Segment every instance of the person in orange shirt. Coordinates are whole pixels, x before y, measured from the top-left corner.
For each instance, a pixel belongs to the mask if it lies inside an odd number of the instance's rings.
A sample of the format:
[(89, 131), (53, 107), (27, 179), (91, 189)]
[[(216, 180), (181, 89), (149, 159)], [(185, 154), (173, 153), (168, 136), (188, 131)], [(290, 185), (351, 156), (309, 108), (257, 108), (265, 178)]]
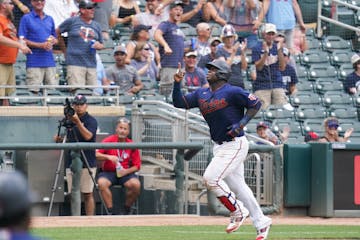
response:
[[(11, 0), (0, 0), (0, 73), (1, 71), (0, 80), (0, 85), (15, 85), (15, 73), (13, 65), (16, 61), (18, 50), (19, 49), (25, 54), (31, 53), (31, 50), (24, 44), (19, 43), (17, 37), (17, 32), (15, 27), (11, 20), (14, 19), (13, 12), (14, 5)], [(14, 88), (0, 88), (0, 99), (2, 107), (10, 105), (8, 99), (1, 99), (1, 97), (8, 96), (14, 92)]]

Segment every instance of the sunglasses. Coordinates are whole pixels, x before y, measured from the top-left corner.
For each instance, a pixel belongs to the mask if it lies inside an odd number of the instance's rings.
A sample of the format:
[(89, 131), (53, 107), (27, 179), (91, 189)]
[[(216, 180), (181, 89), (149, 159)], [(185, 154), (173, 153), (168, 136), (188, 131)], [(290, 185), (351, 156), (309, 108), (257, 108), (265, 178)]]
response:
[(46, 1), (44, 0), (31, 0), (34, 2), (41, 2), (42, 3)]
[(338, 124), (328, 124), (328, 128), (330, 129), (334, 129), (337, 130), (339, 126)]
[(92, 6), (90, 6), (85, 8), (88, 10), (91, 10), (95, 8)]
[(149, 48), (143, 48), (143, 50), (148, 51), (151, 49)]
[(127, 55), (125, 53), (121, 52), (115, 52), (114, 55), (118, 55), (122, 56)]

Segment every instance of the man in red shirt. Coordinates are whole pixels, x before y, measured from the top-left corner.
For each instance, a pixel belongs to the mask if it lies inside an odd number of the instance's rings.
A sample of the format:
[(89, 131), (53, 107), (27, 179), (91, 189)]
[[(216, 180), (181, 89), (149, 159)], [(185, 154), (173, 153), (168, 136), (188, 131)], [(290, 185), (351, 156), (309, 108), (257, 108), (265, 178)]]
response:
[[(0, 73), (1, 71), (0, 80), (0, 85), (16, 85), (15, 78), (15, 73), (13, 64), (17, 61), (16, 60), (19, 48), (25, 55), (32, 52), (25, 44), (21, 44), (18, 40), (17, 36), (17, 32), (15, 27), (11, 20), (14, 19), (13, 12), (14, 6), (11, 0), (0, 0)], [(6, 106), (9, 105), (8, 99), (1, 99), (1, 97), (9, 95), (14, 92), (14, 88), (0, 88), (0, 105)]]
[[(140, 154), (138, 149), (98, 149), (96, 152), (96, 156), (97, 160), (102, 162), (102, 172), (99, 173), (98, 180), (98, 186), (110, 215), (113, 209), (112, 193), (110, 189), (111, 185), (120, 185), (126, 188), (126, 199), (124, 207), (126, 215), (130, 213), (131, 207), (138, 197), (140, 193), (141, 184), (136, 173), (140, 170), (141, 164)], [(125, 118), (120, 118), (117, 122), (115, 132), (115, 134), (111, 135), (103, 140), (102, 142), (117, 142), (128, 143), (133, 142), (128, 136), (130, 132), (130, 121)]]

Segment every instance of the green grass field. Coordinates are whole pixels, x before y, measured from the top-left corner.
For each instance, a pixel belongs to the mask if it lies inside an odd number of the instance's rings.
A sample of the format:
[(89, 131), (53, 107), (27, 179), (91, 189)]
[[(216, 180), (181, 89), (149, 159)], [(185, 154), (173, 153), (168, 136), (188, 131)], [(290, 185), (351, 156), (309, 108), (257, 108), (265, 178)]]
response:
[[(249, 225), (244, 225), (237, 232), (230, 234), (226, 234), (224, 230), (224, 226), (167, 226), (145, 227), (91, 227), (57, 228), (41, 228), (33, 229), (33, 233), (39, 236), (47, 238), (51, 240), (116, 240), (120, 239), (133, 240), (220, 240), (218, 239), (227, 240), (255, 239), (255, 229)], [(268, 239), (352, 239), (360, 239), (360, 226), (317, 226), (301, 225), (297, 226), (293, 225), (274, 225), (271, 229), (270, 234)]]

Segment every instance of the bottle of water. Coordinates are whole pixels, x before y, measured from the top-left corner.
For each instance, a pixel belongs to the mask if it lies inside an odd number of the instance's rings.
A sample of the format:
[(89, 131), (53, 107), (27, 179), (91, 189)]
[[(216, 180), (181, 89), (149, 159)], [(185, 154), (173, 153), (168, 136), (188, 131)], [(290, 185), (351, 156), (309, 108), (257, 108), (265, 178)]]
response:
[(25, 45), (26, 45), (26, 43), (24, 39), (24, 36), (19, 36), (19, 40), (20, 44)]
[(120, 171), (122, 170), (122, 166), (120, 162), (117, 162), (116, 167), (116, 174), (119, 179), (121, 176), (121, 172)]
[(90, 41), (90, 53), (92, 54), (96, 54), (96, 49), (94, 47), (94, 43), (97, 41), (93, 39), (93, 40)]

